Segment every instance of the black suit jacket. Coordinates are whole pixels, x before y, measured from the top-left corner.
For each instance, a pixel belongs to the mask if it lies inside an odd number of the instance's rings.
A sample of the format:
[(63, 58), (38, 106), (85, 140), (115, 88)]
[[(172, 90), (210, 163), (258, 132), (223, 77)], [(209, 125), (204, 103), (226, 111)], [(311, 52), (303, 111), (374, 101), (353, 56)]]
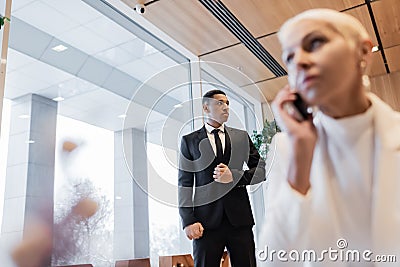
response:
[[(245, 131), (232, 128), (225, 126), (225, 138), (226, 142), (223, 161), (231, 170), (233, 177), (233, 183), (224, 184), (215, 182), (213, 178), (213, 172), (215, 167), (218, 163), (207, 135), (204, 125), (202, 128), (187, 135), (182, 137), (179, 164), (178, 186), (179, 202), (179, 212), (182, 220), (183, 228), (196, 222), (200, 222), (205, 229), (212, 229), (217, 227), (221, 224), (224, 212), (230, 223), (235, 226), (254, 225), (254, 221), (247, 191), (245, 186), (247, 185), (259, 183), (265, 180), (265, 162), (261, 159), (259, 154), (248, 135)], [(248, 168), (247, 170), (242, 170), (245, 162)]]

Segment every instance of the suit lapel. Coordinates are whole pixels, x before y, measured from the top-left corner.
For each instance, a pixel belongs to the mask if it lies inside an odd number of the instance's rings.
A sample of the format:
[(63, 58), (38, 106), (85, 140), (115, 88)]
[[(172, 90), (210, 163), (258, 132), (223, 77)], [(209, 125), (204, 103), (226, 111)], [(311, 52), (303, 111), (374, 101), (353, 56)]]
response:
[(203, 127), (198, 130), (198, 137), (200, 142), (201, 140), (206, 138), (208, 139), (207, 131), (204, 125)]
[(243, 164), (243, 163), (248, 157), (248, 143), (246, 143), (246, 139), (241, 138), (240, 131), (236, 129), (233, 129), (229, 127), (225, 127), (227, 134), (228, 132), (230, 143), (230, 149), (229, 162), (230, 166), (235, 166), (235, 168), (242, 168)]
[(224, 139), (226, 140), (225, 142), (226, 144), (224, 145), (227, 145), (227, 139), (229, 142), (231, 147), (231, 149), (234, 144), (236, 140), (236, 136), (237, 137), (234, 130), (232, 128), (225, 126), (225, 130), (226, 132), (229, 136), (229, 137)]
[(206, 155), (208, 159), (211, 157), (215, 157), (215, 154), (213, 150), (209, 139), (207, 133), (205, 126), (202, 127), (202, 128), (198, 130), (198, 136), (197, 134), (198, 141), (197, 139), (198, 145), (198, 147), (200, 155), (199, 156), (204, 153), (204, 155)]

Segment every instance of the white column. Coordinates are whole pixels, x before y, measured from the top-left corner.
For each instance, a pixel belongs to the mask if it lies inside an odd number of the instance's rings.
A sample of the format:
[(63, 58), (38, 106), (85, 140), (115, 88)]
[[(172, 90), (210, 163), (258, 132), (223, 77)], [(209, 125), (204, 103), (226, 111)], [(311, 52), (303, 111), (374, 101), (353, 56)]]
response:
[[(40, 219), (52, 227), (53, 223), (53, 217), (54, 199), (53, 195), (54, 189), (54, 173), (56, 130), (57, 108), (57, 103), (49, 99), (36, 95), (30, 94), (14, 100), (11, 110), (11, 120), (5, 189), (3, 219), (1, 231), (1, 241), (4, 248), (9, 249), (22, 239), (27, 227), (34, 220)], [(21, 115), (30, 116), (27, 118), (20, 118)], [(47, 263), (50, 265), (50, 258)]]
[(146, 144), (146, 137), (143, 131), (136, 129), (127, 129), (127, 130), (115, 132), (114, 188), (115, 195), (114, 214), (114, 260), (149, 257), (149, 223), (147, 189), (147, 167)]

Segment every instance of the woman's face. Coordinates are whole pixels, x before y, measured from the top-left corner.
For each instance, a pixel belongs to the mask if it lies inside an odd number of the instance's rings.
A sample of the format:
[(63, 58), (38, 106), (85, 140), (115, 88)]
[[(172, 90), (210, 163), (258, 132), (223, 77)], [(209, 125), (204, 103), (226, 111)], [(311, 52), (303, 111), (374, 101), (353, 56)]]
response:
[(320, 106), (339, 103), (341, 98), (349, 95), (353, 89), (359, 87), (360, 79), (360, 61), (354, 46), (326, 22), (311, 20), (302, 20), (287, 29), (281, 39), (283, 51), (283, 59), (288, 69), (290, 87), (301, 94), (301, 95), (308, 104)]

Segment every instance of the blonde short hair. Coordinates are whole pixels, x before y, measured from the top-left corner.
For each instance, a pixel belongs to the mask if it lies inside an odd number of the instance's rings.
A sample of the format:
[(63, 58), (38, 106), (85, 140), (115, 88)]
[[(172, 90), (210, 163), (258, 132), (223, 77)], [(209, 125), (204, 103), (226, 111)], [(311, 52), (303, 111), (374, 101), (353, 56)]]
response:
[(286, 33), (288, 29), (299, 22), (303, 20), (312, 20), (326, 22), (331, 26), (340, 34), (346, 39), (355, 43), (361, 40), (370, 39), (370, 37), (366, 30), (359, 20), (352, 16), (348, 14), (340, 12), (330, 9), (310, 9), (299, 14), (286, 21), (281, 27), (278, 33), (279, 40), (282, 44)]

